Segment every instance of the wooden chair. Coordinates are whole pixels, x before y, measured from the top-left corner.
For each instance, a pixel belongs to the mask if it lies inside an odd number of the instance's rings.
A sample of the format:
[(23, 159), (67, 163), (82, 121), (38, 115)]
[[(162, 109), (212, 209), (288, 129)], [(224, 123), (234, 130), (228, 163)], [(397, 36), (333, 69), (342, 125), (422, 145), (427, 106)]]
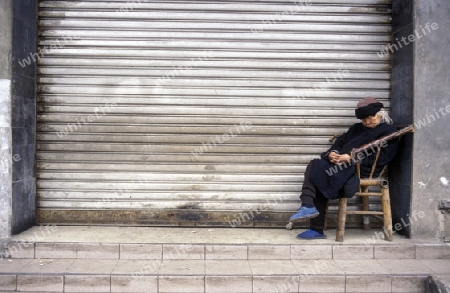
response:
[[(358, 154), (362, 154), (370, 149), (372, 150), (377, 149), (375, 159), (369, 177), (365, 178), (361, 178), (359, 159), (357, 160), (356, 167), (357, 173), (360, 180), (360, 184), (359, 191), (354, 195), (357, 196), (362, 197), (362, 210), (357, 210), (347, 211), (347, 204), (348, 198), (343, 197), (339, 199), (338, 214), (338, 220), (336, 234), (336, 242), (343, 242), (345, 231), (346, 215), (352, 215), (375, 216), (382, 216), (383, 220), (383, 229), (385, 240), (392, 241), (392, 236), (393, 232), (392, 227), (392, 220), (387, 172), (387, 166), (384, 166), (378, 176), (374, 177), (374, 174), (383, 144), (388, 141), (399, 137), (407, 133), (413, 132), (414, 130), (413, 125), (408, 126), (388, 135), (371, 142), (368, 144), (356, 149), (353, 149), (350, 154), (352, 158), (358, 158)], [(369, 196), (381, 197), (381, 211), (369, 210)], [(370, 190), (370, 187), (379, 187), (380, 191), (376, 191)], [(365, 220), (364, 222), (365, 228), (368, 228), (369, 223)]]

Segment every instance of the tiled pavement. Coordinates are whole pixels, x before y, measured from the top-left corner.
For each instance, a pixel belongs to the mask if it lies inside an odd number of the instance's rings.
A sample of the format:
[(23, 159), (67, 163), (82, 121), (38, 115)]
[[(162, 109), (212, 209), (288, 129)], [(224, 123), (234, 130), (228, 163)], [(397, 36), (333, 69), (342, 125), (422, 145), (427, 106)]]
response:
[(295, 238), (297, 230), (289, 231), (278, 229), (224, 229), (190, 228), (84, 227), (58, 227), (57, 231), (48, 234), (36, 227), (13, 238), (14, 243), (9, 247), (13, 258), (0, 261), (0, 292), (161, 292), (218, 292), (222, 293), (257, 292), (401, 292), (409, 293), (425, 292), (425, 280), (429, 275), (450, 276), (450, 246), (437, 242), (433, 243), (409, 240), (398, 236), (391, 242), (379, 241), (369, 244), (363, 240), (370, 238), (374, 231), (350, 230), (343, 244), (334, 242), (334, 231), (329, 231), (329, 240), (301, 241)]

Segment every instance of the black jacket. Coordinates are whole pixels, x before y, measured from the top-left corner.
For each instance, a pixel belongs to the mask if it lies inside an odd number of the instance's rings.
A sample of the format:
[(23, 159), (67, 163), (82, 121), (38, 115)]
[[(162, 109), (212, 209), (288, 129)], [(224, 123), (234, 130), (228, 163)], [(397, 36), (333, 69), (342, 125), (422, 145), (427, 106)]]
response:
[[(310, 179), (323, 195), (330, 199), (334, 199), (340, 196), (352, 197), (357, 190), (359, 185), (359, 180), (356, 174), (356, 169), (353, 163), (338, 165), (331, 163), (328, 158), (328, 154), (332, 151), (342, 154), (348, 153), (353, 149), (364, 145), (376, 139), (396, 131), (394, 126), (382, 123), (374, 128), (367, 128), (361, 123), (356, 123), (350, 127), (348, 131), (337, 138), (331, 147), (325, 152), (321, 154), (321, 159), (316, 159), (312, 161)], [(387, 146), (381, 148), (381, 153), (377, 163), (377, 167), (376, 171), (379, 172), (383, 166), (389, 163), (395, 156), (398, 144), (398, 139), (388, 141)], [(367, 177), (371, 167), (375, 159), (375, 151), (368, 150), (361, 161), (361, 177)]]

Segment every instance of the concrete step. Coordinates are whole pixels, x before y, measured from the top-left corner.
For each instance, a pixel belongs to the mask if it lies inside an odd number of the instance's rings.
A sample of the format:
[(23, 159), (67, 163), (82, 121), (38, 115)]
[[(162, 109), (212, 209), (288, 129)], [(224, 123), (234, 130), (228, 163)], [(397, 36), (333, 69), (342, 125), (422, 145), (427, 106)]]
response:
[(226, 292), (395, 292), (425, 292), (426, 280), (430, 275), (450, 275), (449, 260), (419, 260), (415, 259), (401, 260), (384, 259), (360, 260), (188, 260), (123, 260), (87, 259), (11, 259), (0, 261), (0, 291), (67, 292)]
[[(280, 229), (238, 229), (180, 228), (55, 226), (55, 228), (35, 227), (14, 237), (0, 263), (0, 292), (156, 292), (160, 293), (183, 292), (215, 292), (219, 293), (258, 292), (411, 292), (424, 292), (429, 286), (428, 277), (437, 276), (445, 280), (450, 274), (450, 246), (438, 241), (432, 242), (411, 241), (397, 235), (392, 242), (374, 239), (374, 231), (349, 230), (344, 243), (335, 242), (334, 237), (322, 240), (304, 241), (296, 239), (297, 231), (288, 231)], [(335, 231), (328, 231), (333, 237)]]
[(333, 259), (337, 260), (352, 259), (450, 259), (450, 246), (446, 244), (385, 244), (372, 245), (340, 244), (335, 245), (314, 243), (304, 244), (191, 244), (180, 244), (164, 243), (160, 244), (138, 243), (54, 243), (40, 242), (36, 243), (18, 242), (11, 242), (3, 253), (2, 258), (36, 259), (47, 258), (56, 259), (60, 258), (69, 259), (138, 259), (167, 260), (180, 259), (203, 260), (225, 259), (232, 260), (272, 260)]
[(13, 236), (9, 251), (13, 258), (102, 258), (106, 259), (137, 258), (164, 259), (168, 257), (174, 258), (199, 259), (223, 258), (228, 259), (309, 259), (313, 258), (332, 259), (450, 259), (450, 243), (443, 243), (440, 239), (412, 240), (394, 233), (392, 242), (383, 240), (381, 230), (347, 229), (344, 242), (334, 242), (335, 230), (326, 231), (327, 239), (313, 240), (300, 240), (295, 237), (301, 230), (265, 229), (201, 228), (127, 227), (87, 226), (36, 226), (18, 235)]

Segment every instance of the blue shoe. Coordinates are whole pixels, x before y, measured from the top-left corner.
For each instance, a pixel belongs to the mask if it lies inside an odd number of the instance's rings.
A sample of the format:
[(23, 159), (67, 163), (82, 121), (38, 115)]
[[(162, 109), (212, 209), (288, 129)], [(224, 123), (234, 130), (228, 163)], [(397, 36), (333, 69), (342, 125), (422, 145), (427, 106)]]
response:
[(326, 237), (325, 235), (313, 230), (309, 229), (297, 235), (297, 238), (300, 239), (308, 240), (319, 239), (325, 239)]
[(290, 222), (294, 222), (305, 219), (317, 217), (319, 214), (318, 210), (314, 207), (309, 208), (307, 207), (302, 206), (298, 211), (297, 213), (291, 216), (289, 220)]

